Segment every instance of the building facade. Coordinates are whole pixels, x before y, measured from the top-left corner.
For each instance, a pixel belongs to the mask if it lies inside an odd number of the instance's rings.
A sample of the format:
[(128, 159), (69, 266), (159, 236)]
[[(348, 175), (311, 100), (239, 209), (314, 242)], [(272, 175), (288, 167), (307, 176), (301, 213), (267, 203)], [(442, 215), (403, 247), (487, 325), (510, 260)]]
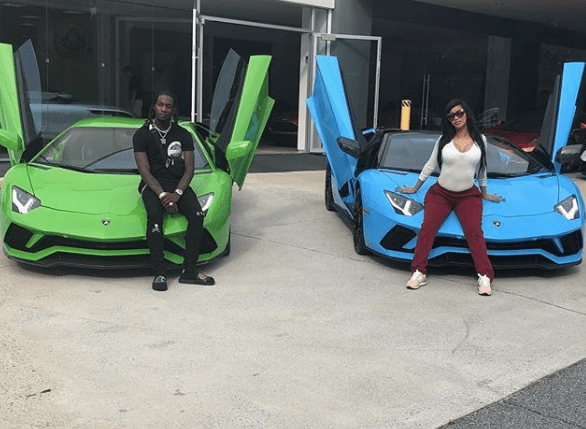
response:
[(213, 85), (222, 60), (229, 49), (235, 49), (243, 58), (256, 53), (273, 55), (270, 80), (271, 94), (277, 101), (275, 113), (289, 112), (299, 123), (297, 138), (291, 147), (305, 151), (319, 150), (319, 142), (315, 142), (304, 101), (311, 90), (314, 55), (329, 54), (340, 57), (352, 106), (360, 126), (398, 126), (402, 100), (412, 100), (411, 128), (433, 128), (438, 126), (443, 107), (451, 98), (465, 98), (478, 115), (489, 112), (492, 119), (510, 120), (525, 113), (540, 110), (564, 61), (586, 61), (586, 31), (561, 25), (495, 16), (489, 13), (443, 6), (442, 1), (380, 0), (171, 0), (156, 3), (152, 0), (12, 0), (0, 4), (0, 41), (17, 47), (30, 38), (35, 46), (45, 98), (50, 103), (68, 102), (132, 108), (131, 99), (139, 97), (143, 105), (140, 115), (147, 115), (153, 94), (164, 88), (179, 94), (181, 115), (204, 121), (210, 108)]

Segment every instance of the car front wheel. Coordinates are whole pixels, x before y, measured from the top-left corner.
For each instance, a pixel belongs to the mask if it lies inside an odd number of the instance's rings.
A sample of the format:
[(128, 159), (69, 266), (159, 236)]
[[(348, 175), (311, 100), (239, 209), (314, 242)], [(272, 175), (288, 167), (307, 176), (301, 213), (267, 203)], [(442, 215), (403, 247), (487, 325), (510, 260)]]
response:
[(363, 215), (363, 208), (362, 204), (360, 188), (358, 188), (356, 194), (354, 208), (353, 231), (353, 240), (354, 248), (356, 253), (362, 255), (367, 255), (371, 253), (366, 246), (364, 238)]
[(326, 166), (325, 186), (325, 190), (324, 194), (325, 198), (325, 206), (328, 211), (335, 211), (334, 199), (332, 189), (332, 174), (330, 166), (328, 162)]

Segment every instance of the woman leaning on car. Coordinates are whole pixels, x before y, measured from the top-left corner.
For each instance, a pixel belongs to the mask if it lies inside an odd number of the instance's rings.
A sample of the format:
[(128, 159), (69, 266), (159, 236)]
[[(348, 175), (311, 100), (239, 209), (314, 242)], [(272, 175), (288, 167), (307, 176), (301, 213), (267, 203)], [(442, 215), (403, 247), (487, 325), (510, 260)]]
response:
[[(414, 187), (399, 187), (398, 191), (404, 193), (416, 193), (438, 164), (440, 171), (438, 181), (427, 192), (424, 202), (424, 219), (417, 241), (413, 260), (411, 265), (412, 275), (407, 284), (407, 288), (416, 289), (426, 284), (426, 270), (428, 259), (437, 231), (452, 210), (456, 213), (464, 231), (478, 275), (478, 294), (491, 296), (491, 284), (494, 278), (494, 271), (487, 254), (486, 245), (481, 227), (483, 199), (495, 202), (501, 201), (501, 197), (486, 193), (486, 139), (477, 129), (473, 113), (468, 105), (462, 100), (456, 99), (448, 102), (442, 122), (442, 134), (436, 143), (429, 159), (423, 168)], [(474, 176), (478, 177), (480, 189), (474, 185)]]

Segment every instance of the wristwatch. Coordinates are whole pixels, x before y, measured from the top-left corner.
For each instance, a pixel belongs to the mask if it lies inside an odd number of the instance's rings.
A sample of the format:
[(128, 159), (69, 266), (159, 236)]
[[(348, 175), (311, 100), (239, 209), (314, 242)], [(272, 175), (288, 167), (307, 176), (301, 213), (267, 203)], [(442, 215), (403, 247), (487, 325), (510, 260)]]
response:
[(174, 191), (177, 195), (181, 196), (183, 195), (183, 191), (179, 188), (178, 188)]

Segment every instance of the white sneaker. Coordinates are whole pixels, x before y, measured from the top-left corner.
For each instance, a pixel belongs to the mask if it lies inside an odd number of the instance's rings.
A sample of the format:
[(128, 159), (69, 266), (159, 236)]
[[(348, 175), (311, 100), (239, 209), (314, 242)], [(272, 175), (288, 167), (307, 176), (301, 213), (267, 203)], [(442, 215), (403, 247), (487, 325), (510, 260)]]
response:
[(412, 275), (410, 279), (407, 283), (407, 288), (410, 289), (417, 289), (421, 286), (426, 285), (426, 275), (417, 270), (412, 274)]
[(485, 295), (490, 296), (492, 292), (491, 289), (491, 283), (489, 277), (485, 275), (482, 275), (478, 274), (478, 291), (479, 295)]

